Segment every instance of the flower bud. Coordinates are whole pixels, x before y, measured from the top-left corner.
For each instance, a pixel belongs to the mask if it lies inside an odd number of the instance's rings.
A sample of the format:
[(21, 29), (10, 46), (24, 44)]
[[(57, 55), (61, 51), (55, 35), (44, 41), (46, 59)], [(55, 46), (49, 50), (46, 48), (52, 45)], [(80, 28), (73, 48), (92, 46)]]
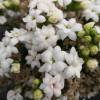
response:
[(84, 36), (84, 42), (88, 43), (92, 41), (92, 40), (91, 36), (87, 35), (89, 36)]
[(98, 61), (95, 59), (89, 59), (86, 64), (87, 64), (87, 67), (91, 70), (93, 70), (97, 68), (98, 66)]
[(11, 0), (12, 4), (13, 4), (17, 6), (21, 5), (20, 4), (20, 0)]
[(97, 34), (97, 32), (95, 28), (91, 28), (89, 34), (94, 38)]
[(50, 16), (48, 20), (49, 20), (49, 22), (53, 23), (57, 23), (58, 20), (57, 20), (55, 16)]
[(80, 45), (79, 48), (81, 50), (86, 47), (84, 45)]
[(18, 10), (20, 5), (20, 0), (5, 0), (7, 1), (3, 1), (5, 2), (3, 3), (5, 7), (13, 10)]
[(81, 52), (83, 56), (84, 57), (88, 57), (90, 53), (90, 52), (89, 48), (83, 48), (81, 51)]
[(95, 45), (91, 46), (90, 49), (91, 55), (96, 55), (97, 54), (99, 50), (97, 46)]
[(95, 43), (100, 42), (100, 35), (96, 35), (94, 39), (94, 41), (97, 42)]
[(49, 16), (48, 21), (51, 23), (56, 23), (61, 20), (63, 19), (63, 14), (60, 10), (56, 10), (58, 11), (52, 12), (53, 13)]
[(4, 5), (1, 1), (0, 6), (0, 10), (3, 9), (5, 9)]
[(11, 72), (16, 73), (20, 73), (20, 64), (18, 63), (13, 63), (11, 67)]
[(81, 4), (82, 8), (86, 8), (92, 3), (88, 0), (85, 0), (81, 2)]
[(41, 90), (39, 89), (38, 89), (34, 91), (33, 96), (34, 100), (41, 100), (43, 96), (43, 94)]
[(11, 4), (11, 2), (9, 1), (4, 1), (3, 3), (5, 7), (10, 8)]
[(82, 37), (85, 35), (85, 31), (84, 32), (83, 30), (79, 32), (78, 31), (77, 36), (81, 38)]
[(91, 28), (94, 26), (95, 22), (90, 22), (84, 25), (85, 32), (86, 31), (88, 33), (89, 33)]
[(40, 84), (40, 80), (38, 79), (34, 79), (33, 82), (34, 85), (39, 85)]

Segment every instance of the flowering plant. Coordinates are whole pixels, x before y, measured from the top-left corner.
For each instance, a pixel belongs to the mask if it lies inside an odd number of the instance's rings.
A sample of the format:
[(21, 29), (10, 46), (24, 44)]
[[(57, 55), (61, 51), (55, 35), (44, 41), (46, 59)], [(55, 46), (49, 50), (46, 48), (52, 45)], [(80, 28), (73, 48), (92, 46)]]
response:
[[(0, 98), (4, 99), (4, 96), (8, 100), (77, 100), (81, 97), (88, 98), (92, 97), (100, 91), (100, 24), (99, 26), (100, 18), (99, 20), (100, 14), (100, 0), (0, 0), (0, 31), (4, 28), (4, 35), (0, 42), (0, 91)], [(7, 88), (5, 91), (5, 87)]]

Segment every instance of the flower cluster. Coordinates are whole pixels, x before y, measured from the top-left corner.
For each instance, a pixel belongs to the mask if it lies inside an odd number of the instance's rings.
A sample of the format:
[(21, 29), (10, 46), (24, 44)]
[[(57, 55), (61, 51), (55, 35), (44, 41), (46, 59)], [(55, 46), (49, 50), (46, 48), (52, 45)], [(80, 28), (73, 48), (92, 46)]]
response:
[(100, 21), (99, 20), (100, 9), (99, 11), (100, 7), (100, 1), (98, 0), (93, 0), (89, 1), (91, 0), (87, 0), (83, 2), (83, 5), (85, 5), (85, 10), (83, 11), (83, 15), (86, 19), (87, 20), (92, 19), (96, 22)]
[[(17, 76), (22, 73), (20, 72), (25, 69), (29, 69), (29, 74), (28, 79), (26, 76), (25, 79), (24, 84), (22, 79), (21, 82), (17, 83), (19, 87), (22, 83), (23, 85), (20, 89), (24, 88), (24, 92), (21, 90), (19, 91), (15, 89), (8, 91), (7, 96), (7, 100), (22, 100), (26, 98), (37, 100), (67, 100), (68, 97), (61, 91), (65, 91), (66, 84), (66, 80), (80, 79), (83, 74), (85, 69), (90, 73), (94, 71), (98, 68), (99, 64), (99, 61), (95, 59), (97, 58), (95, 56), (99, 54), (100, 48), (100, 29), (99, 25), (95, 25), (99, 20), (100, 10), (99, 12), (100, 5), (100, 1), (98, 0), (84, 0), (86, 1), (80, 0), (30, 0), (29, 2), (28, 9), (29, 7), (28, 14), (20, 21), (24, 20), (22, 21), (19, 27), (23, 27), (21, 28), (13, 28), (13, 30), (5, 32), (5, 35), (0, 43), (0, 57), (0, 76), (12, 77), (10, 76), (13, 74)], [(19, 9), (19, 4), (20, 4), (19, 0), (14, 0), (17, 2), (6, 0), (3, 2), (2, 0), (0, 2), (0, 6), (1, 4), (7, 8), (16, 10), (16, 8)], [(77, 8), (77, 3), (81, 8), (76, 11), (73, 12), (78, 13), (81, 9), (82, 10), (78, 20), (77, 16), (76, 18), (68, 18), (67, 12), (71, 12), (71, 6), (75, 8)], [(0, 16), (0, 24), (4, 24), (7, 20), (4, 16)], [(5, 12), (12, 17), (17, 14), (10, 10), (10, 11)], [(23, 46), (25, 50), (23, 50), (21, 46)], [(22, 94), (24, 96), (21, 96), (21, 92)], [(26, 50), (26, 53), (23, 52)], [(17, 60), (15, 56), (17, 56)], [(27, 73), (24, 73), (27, 75), (28, 71)], [(27, 86), (28, 88), (25, 87), (24, 86)], [(29, 89), (32, 88), (32, 90)]]

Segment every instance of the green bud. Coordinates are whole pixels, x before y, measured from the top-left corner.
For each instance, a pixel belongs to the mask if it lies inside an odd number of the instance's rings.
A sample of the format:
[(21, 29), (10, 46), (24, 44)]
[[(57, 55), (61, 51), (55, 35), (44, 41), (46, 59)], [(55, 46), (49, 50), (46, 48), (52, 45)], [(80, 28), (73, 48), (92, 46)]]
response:
[(34, 100), (41, 100), (43, 96), (43, 94), (41, 90), (39, 89), (38, 89), (34, 91), (33, 96)]
[(100, 42), (100, 35), (96, 35), (94, 39), (95, 43)]
[(93, 38), (97, 35), (97, 32), (95, 28), (91, 28), (90, 31), (89, 35), (90, 34)]
[(20, 5), (20, 0), (11, 0), (12, 3), (18, 6)]
[(11, 2), (9, 1), (4, 1), (3, 3), (5, 7), (10, 8), (11, 4)]
[(85, 48), (85, 46), (84, 45), (80, 45), (79, 48), (81, 50)]
[(84, 41), (87, 43), (91, 42), (92, 40), (91, 36), (87, 35), (89, 36), (84, 36)]
[(8, 0), (4, 1), (4, 6), (9, 9), (16, 10), (18, 10), (20, 5), (20, 0)]
[(77, 36), (81, 38), (82, 37), (85, 35), (85, 31), (84, 32), (83, 30), (79, 32), (78, 31)]
[(97, 46), (95, 45), (91, 46), (90, 49), (91, 55), (96, 55), (97, 54), (99, 50)]
[(88, 57), (90, 53), (90, 52), (89, 48), (83, 48), (81, 52), (83, 56), (84, 57)]
[(86, 64), (87, 64), (87, 67), (91, 70), (93, 70), (97, 68), (98, 66), (98, 61), (95, 59), (89, 59)]
[(96, 22), (90, 22), (86, 24), (85, 23), (84, 28), (87, 33), (89, 33), (91, 28), (93, 28), (93, 27), (95, 23)]
[(38, 79), (34, 79), (33, 82), (34, 85), (39, 85), (40, 84), (40, 80)]

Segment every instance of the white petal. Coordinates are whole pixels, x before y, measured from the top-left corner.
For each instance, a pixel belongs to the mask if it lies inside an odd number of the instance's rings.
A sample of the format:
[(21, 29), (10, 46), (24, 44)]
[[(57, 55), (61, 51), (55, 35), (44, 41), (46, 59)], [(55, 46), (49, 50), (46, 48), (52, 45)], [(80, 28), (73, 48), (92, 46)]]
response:
[(44, 65), (40, 67), (39, 72), (47, 72), (51, 71), (52, 67), (52, 65), (48, 63), (44, 64)]
[(63, 0), (58, 0), (58, 4), (62, 7), (63, 7)]
[(18, 53), (18, 49), (16, 47), (12, 47), (12, 52), (16, 54)]
[(36, 17), (36, 19), (38, 23), (42, 23), (46, 21), (45, 17), (41, 15), (40, 15)]
[(78, 23), (76, 23), (72, 28), (73, 31), (77, 32), (82, 30), (82, 25)]
[(45, 83), (47, 85), (52, 84), (52, 76), (50, 74), (46, 73), (45, 76), (45, 78), (43, 78), (43, 83)]
[(76, 41), (77, 38), (76, 33), (72, 32), (71, 33), (70, 32), (68, 36), (71, 40)]
[(61, 95), (61, 90), (60, 90), (56, 88), (54, 90), (54, 94), (57, 98), (58, 97)]
[(16, 38), (12, 38), (11, 40), (11, 44), (14, 45), (15, 45), (20, 41)]
[(73, 0), (63, 0), (64, 2), (64, 4), (65, 6), (70, 4), (72, 1)]

